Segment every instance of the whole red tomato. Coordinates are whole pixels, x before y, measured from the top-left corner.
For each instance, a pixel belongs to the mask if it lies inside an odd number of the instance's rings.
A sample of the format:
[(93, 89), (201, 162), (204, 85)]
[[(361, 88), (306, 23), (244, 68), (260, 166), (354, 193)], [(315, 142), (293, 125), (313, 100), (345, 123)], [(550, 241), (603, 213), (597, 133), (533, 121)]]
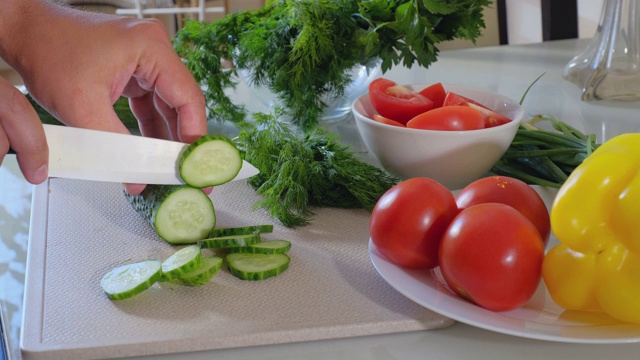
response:
[(460, 191), (456, 197), (456, 201), (458, 206), (461, 210), (477, 204), (494, 202), (501, 203), (511, 206), (517, 210), (530, 220), (535, 225), (539, 232), (545, 248), (549, 240), (551, 229), (549, 212), (544, 202), (538, 193), (530, 186), (524, 182), (514, 178), (502, 176), (491, 176), (477, 180), (470, 184)]
[(434, 180), (427, 178), (412, 178), (399, 183), (387, 191), (377, 202), (372, 212), (370, 226), (371, 239), (379, 251), (397, 265), (410, 268), (423, 269), (435, 268), (438, 264), (438, 249), (440, 240), (448, 225), (458, 212), (454, 197), (448, 189)]
[(472, 206), (461, 211), (450, 224), (440, 243), (439, 254), (440, 269), (446, 282), (457, 294), (482, 307), (494, 311), (505, 311), (517, 308), (526, 303), (536, 291), (541, 278), (541, 270), (544, 252), (539, 233), (534, 225), (523, 215), (511, 206), (498, 203), (486, 203)]

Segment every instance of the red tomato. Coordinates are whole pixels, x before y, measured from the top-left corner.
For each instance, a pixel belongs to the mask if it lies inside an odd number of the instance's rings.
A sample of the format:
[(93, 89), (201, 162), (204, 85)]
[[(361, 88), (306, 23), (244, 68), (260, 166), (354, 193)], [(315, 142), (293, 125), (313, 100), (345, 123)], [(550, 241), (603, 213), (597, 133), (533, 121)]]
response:
[(399, 122), (404, 124), (412, 118), (419, 114), (427, 111), (433, 109), (433, 102), (427, 98), (408, 88), (397, 84), (389, 79), (379, 78), (369, 84), (369, 97), (372, 105), (379, 114), (385, 117)]
[(435, 130), (447, 130), (451, 131), (466, 130), (475, 130), (484, 128), (484, 119), (482, 113), (479, 111), (467, 106), (447, 106), (434, 109), (416, 116), (407, 123), (405, 127), (412, 128)]
[(405, 127), (405, 125), (401, 123), (396, 121), (382, 116), (378, 114), (374, 114), (373, 117), (374, 120), (381, 123), (394, 126)]
[(526, 303), (534, 294), (540, 282), (544, 250), (538, 231), (529, 220), (516, 210), (508, 205), (497, 203), (486, 203), (473, 206), (461, 211), (451, 223), (440, 243), (439, 254), (440, 269), (446, 282), (458, 295), (484, 308), (494, 311), (505, 311), (517, 308)]
[(438, 108), (443, 106), (444, 100), (447, 94), (447, 93), (442, 84), (442, 83), (438, 82), (427, 87), (418, 93), (433, 101), (434, 105), (434, 108)]
[(517, 210), (533, 223), (539, 232), (545, 248), (549, 240), (551, 229), (549, 212), (543, 200), (537, 192), (530, 186), (524, 182), (514, 178), (502, 176), (491, 176), (477, 180), (470, 184), (460, 191), (456, 197), (457, 204), (460, 209), (464, 209), (482, 203), (502, 203), (511, 206)]
[(473, 100), (469, 98), (453, 92), (448, 91), (443, 102), (443, 106), (451, 106), (455, 105), (464, 106), (468, 106), (468, 104), (474, 104), (483, 108), (488, 109), (488, 108), (480, 103)]
[(372, 212), (370, 226), (371, 240), (380, 252), (397, 265), (410, 268), (421, 269), (429, 269), (438, 266), (438, 249), (440, 240), (448, 225), (458, 212), (453, 195), (447, 188), (434, 180), (427, 178), (412, 178), (399, 183), (387, 191), (377, 202)]
[(507, 123), (511, 121), (509, 118), (489, 109), (489, 108), (482, 104), (469, 98), (463, 96), (452, 92), (448, 92), (443, 103), (443, 106), (451, 106), (455, 105), (462, 106), (468, 106), (478, 110), (483, 114), (484, 123), (484, 127), (492, 127), (500, 125)]

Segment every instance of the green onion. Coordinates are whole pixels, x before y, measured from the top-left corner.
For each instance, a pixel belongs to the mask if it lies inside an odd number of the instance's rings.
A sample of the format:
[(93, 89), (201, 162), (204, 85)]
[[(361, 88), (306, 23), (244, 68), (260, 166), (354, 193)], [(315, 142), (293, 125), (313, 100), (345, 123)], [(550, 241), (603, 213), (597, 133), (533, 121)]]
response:
[[(578, 166), (600, 145), (596, 143), (594, 134), (585, 134), (553, 116), (547, 115), (537, 115), (521, 124), (509, 148), (491, 170), (492, 174), (514, 177), (533, 185), (538, 185), (547, 187), (558, 188), (563, 184), (574, 169)], [(538, 125), (544, 123), (549, 124), (553, 130), (546, 130)]]

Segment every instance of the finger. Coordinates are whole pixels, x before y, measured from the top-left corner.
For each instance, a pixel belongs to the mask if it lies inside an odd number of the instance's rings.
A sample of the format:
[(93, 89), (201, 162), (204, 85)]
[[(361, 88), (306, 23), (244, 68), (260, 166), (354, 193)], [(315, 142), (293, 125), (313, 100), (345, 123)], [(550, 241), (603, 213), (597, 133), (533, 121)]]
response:
[(0, 78), (0, 127), (2, 134), (0, 138), (0, 154), (4, 157), (10, 145), (15, 152), (18, 164), (26, 180), (33, 184), (39, 184), (46, 180), (48, 173), (48, 160), (49, 152), (43, 127), (37, 114), (24, 95), (5, 79)]
[[(60, 121), (70, 126), (126, 134), (130, 134), (130, 132), (117, 115), (113, 107), (113, 103), (109, 94), (107, 91), (99, 91), (99, 89), (81, 89), (83, 94), (82, 101), (74, 103), (72, 107), (67, 104), (62, 104), (54, 103), (52, 106)], [(68, 99), (63, 100), (68, 102)]]
[(137, 195), (141, 193), (145, 189), (146, 185), (144, 184), (143, 184), (126, 183), (122, 185), (124, 186), (126, 192), (131, 195)]
[(176, 110), (172, 108), (163, 101), (157, 94), (154, 98), (154, 103), (155, 107), (164, 120), (170, 135), (170, 139), (176, 141), (180, 141), (178, 126), (178, 118)]
[(136, 74), (141, 87), (153, 89), (159, 98), (170, 108), (175, 110), (177, 117), (177, 131), (179, 140), (185, 142), (192, 142), (207, 132), (207, 128), (204, 95), (187, 68), (171, 48), (153, 49), (159, 52), (153, 52), (146, 54), (139, 64)]
[(170, 139), (170, 135), (164, 120), (155, 107), (153, 93), (148, 92), (139, 97), (131, 98), (129, 100), (130, 107), (132, 112), (138, 121), (139, 126), (142, 136), (163, 139)]

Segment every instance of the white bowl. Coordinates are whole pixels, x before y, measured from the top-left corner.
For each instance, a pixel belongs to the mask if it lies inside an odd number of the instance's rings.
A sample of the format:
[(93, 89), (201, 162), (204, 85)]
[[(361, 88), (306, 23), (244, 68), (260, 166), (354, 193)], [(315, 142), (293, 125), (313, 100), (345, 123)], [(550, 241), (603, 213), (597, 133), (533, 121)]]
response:
[[(506, 151), (514, 138), (524, 114), (522, 107), (515, 100), (497, 93), (481, 89), (457, 85), (443, 84), (446, 91), (451, 91), (472, 99), (511, 119), (509, 123), (490, 128), (464, 131), (442, 131), (415, 129), (386, 125), (371, 119), (375, 111), (370, 102), (368, 93), (357, 98), (352, 105), (352, 110), (359, 133), (369, 152), (377, 158), (385, 169), (403, 179), (418, 177), (426, 177), (434, 179), (452, 190), (461, 188), (487, 173)], [(408, 85), (408, 87), (419, 91), (428, 85)]]

